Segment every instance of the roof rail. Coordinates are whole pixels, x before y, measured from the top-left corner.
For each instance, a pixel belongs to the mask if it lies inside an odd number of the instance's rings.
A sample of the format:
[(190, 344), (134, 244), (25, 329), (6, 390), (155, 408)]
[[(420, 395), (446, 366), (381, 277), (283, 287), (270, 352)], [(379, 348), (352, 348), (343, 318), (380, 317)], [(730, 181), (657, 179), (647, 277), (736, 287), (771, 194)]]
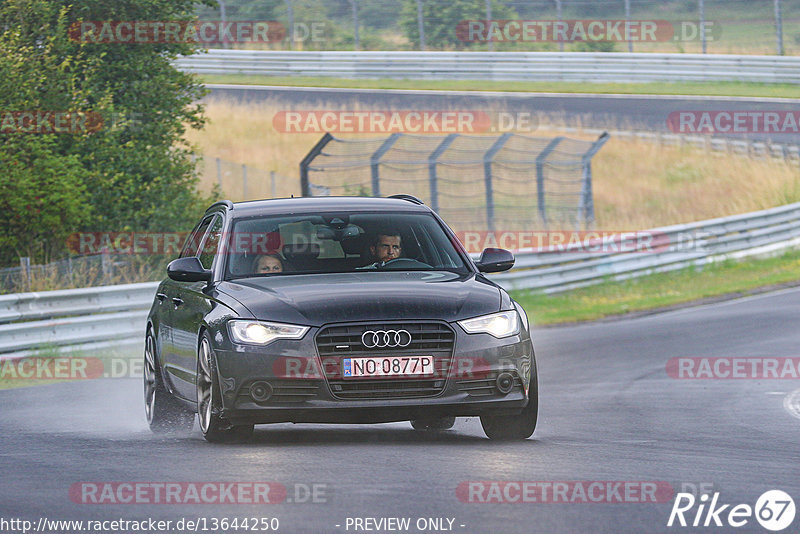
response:
[(390, 198), (404, 200), (417, 204), (421, 205), (425, 205), (423, 201), (416, 197), (411, 195), (405, 194), (395, 194), (386, 198)]
[(232, 210), (234, 209), (234, 205), (232, 201), (225, 199), (227, 200), (221, 200), (216, 202), (209, 207), (206, 211), (208, 211), (212, 209), (217, 206), (225, 206), (227, 209)]

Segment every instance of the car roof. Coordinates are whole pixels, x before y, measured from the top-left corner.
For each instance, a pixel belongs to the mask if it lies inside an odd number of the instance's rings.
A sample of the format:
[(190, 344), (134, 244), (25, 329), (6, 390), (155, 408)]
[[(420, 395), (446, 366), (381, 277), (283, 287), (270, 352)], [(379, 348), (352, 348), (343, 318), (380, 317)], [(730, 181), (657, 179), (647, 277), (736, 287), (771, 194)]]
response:
[(331, 197), (303, 197), (249, 201), (226, 204), (234, 218), (262, 215), (285, 214), (304, 212), (333, 211), (380, 211), (425, 213), (431, 211), (429, 207), (408, 200), (395, 198), (330, 196)]

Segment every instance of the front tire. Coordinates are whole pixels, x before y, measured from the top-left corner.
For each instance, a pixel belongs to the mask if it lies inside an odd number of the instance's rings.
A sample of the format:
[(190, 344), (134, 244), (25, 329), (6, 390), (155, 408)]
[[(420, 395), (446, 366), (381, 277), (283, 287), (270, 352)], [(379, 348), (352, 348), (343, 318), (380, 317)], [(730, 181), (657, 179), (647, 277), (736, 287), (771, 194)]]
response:
[(488, 438), (500, 441), (523, 440), (529, 438), (533, 433), (537, 425), (538, 413), (538, 377), (535, 371), (531, 379), (529, 394), (529, 402), (520, 414), (511, 416), (481, 416), (480, 420), (484, 431)]
[(145, 343), (143, 374), (145, 410), (145, 416), (151, 431), (158, 434), (179, 433), (187, 433), (192, 430), (194, 423), (194, 413), (174, 398), (167, 390), (162, 377), (158, 363), (155, 339), (151, 332), (148, 328)]
[(221, 405), (221, 396), (217, 379), (215, 359), (208, 334), (204, 331), (198, 349), (196, 386), (197, 394), (197, 412), (201, 431), (206, 440), (213, 443), (226, 443), (246, 441), (253, 435), (254, 425), (232, 425), (219, 416)]
[(422, 431), (442, 431), (451, 429), (454, 426), (456, 418), (454, 417), (445, 417), (441, 418), (421, 419), (410, 420), (411, 425), (415, 430)]

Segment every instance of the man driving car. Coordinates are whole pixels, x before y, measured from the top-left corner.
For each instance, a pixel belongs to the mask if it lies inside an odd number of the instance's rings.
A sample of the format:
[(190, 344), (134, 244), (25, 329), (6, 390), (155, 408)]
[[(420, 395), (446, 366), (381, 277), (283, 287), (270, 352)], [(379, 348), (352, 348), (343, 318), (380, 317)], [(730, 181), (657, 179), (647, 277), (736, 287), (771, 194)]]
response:
[(370, 247), (370, 251), (376, 263), (384, 263), (401, 257), (402, 253), (402, 248), (401, 237), (398, 231), (391, 230), (385, 230), (376, 235), (372, 245)]

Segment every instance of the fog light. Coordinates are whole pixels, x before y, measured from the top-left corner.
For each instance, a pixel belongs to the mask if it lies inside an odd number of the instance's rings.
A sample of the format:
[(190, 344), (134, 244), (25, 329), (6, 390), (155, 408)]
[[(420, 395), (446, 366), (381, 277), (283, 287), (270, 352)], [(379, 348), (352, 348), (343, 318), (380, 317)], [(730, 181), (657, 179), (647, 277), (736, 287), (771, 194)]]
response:
[(512, 390), (514, 382), (514, 377), (510, 373), (504, 372), (499, 375), (496, 380), (496, 386), (500, 393), (504, 394), (508, 394)]
[(269, 383), (262, 381), (253, 383), (250, 387), (250, 394), (251, 398), (257, 402), (265, 402), (272, 396), (273, 392), (273, 387)]

